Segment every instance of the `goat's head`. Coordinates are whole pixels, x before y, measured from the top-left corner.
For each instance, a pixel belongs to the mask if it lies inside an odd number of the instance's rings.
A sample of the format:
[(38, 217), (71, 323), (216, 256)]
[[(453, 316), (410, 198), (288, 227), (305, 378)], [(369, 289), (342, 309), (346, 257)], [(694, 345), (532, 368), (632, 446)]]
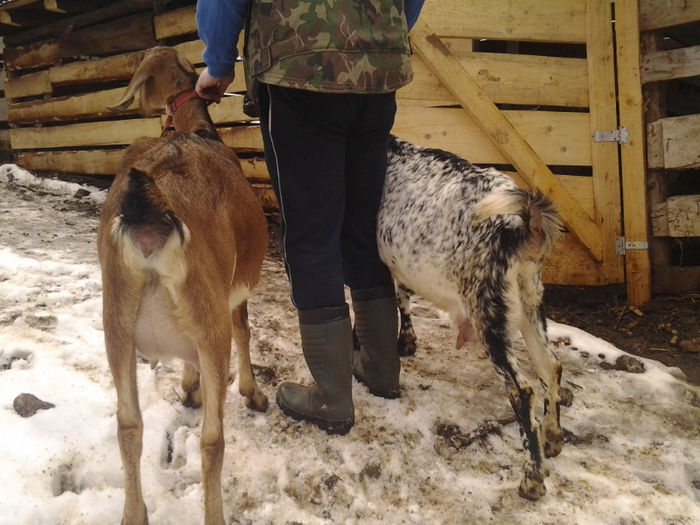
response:
[(144, 115), (151, 116), (162, 113), (167, 103), (184, 91), (194, 88), (197, 78), (197, 74), (191, 64), (173, 48), (158, 46), (145, 52), (143, 59), (135, 72), (124, 96), (116, 105), (107, 108), (112, 111), (124, 111), (133, 103), (134, 98), (138, 98), (140, 108)]

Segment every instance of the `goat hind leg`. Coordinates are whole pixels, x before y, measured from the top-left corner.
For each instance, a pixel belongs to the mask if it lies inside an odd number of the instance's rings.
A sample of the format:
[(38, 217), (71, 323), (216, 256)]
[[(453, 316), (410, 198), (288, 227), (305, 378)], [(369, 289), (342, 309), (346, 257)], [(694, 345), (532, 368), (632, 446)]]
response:
[[(123, 321), (130, 316), (115, 312), (105, 318), (105, 339), (108, 360), (116, 388), (117, 400), (118, 441), (123, 465), (125, 497), (122, 525), (136, 524), (143, 525), (148, 524), (147, 511), (143, 499), (140, 470), (140, 461), (142, 453), (143, 423), (139, 405), (136, 372), (136, 353), (131, 332)], [(118, 311), (117, 306), (110, 308)], [(110, 286), (105, 283), (105, 290)], [(104, 310), (111, 310), (107, 306)]]
[(396, 291), (396, 295), (400, 318), (400, 325), (399, 334), (397, 342), (397, 353), (401, 356), (413, 356), (416, 352), (416, 342), (417, 340), (412, 322), (411, 316), (410, 297), (412, 292), (402, 285), (401, 283), (397, 282)]
[(200, 365), (200, 379), (202, 392), (203, 422), (200, 442), (205, 515), (205, 525), (224, 525), (221, 479), (225, 443), (223, 433), (223, 408), (227, 391), (230, 359), (231, 330), (224, 312), (216, 316), (216, 333), (205, 333), (198, 342), (198, 354)]
[(546, 457), (555, 457), (561, 452), (564, 435), (560, 425), (560, 409), (561, 405), (560, 388), (562, 369), (561, 363), (557, 360), (548, 346), (545, 325), (543, 319), (536, 320), (523, 318), (521, 325), (521, 332), (528, 350), (533, 361), (545, 393), (542, 427), (544, 440), (544, 452)]
[(239, 393), (247, 399), (246, 404), (248, 408), (263, 412), (267, 410), (268, 404), (267, 398), (257, 384), (252, 368), (250, 357), (250, 332), (247, 309), (247, 302), (245, 301), (232, 311), (233, 333), (237, 351), (239, 383)]
[(536, 500), (545, 494), (544, 478), (547, 474), (543, 464), (543, 451), (540, 426), (534, 416), (534, 391), (519, 371), (510, 351), (510, 341), (506, 335), (507, 331), (504, 319), (496, 316), (492, 319), (484, 319), (484, 339), (490, 358), (500, 375), (504, 377), (510, 402), (519, 425), (524, 448), (528, 455), (524, 467), (524, 477), (519, 488), (519, 495), (525, 499)]
[(542, 426), (544, 442), (544, 452), (546, 457), (556, 456), (561, 452), (564, 435), (560, 425), (560, 409), (562, 402), (560, 397), (562, 366), (549, 347), (546, 332), (546, 322), (541, 301), (541, 286), (537, 286), (538, 281), (538, 275), (533, 275), (520, 281), (523, 312), (520, 324), (520, 330), (545, 392), (543, 421)]

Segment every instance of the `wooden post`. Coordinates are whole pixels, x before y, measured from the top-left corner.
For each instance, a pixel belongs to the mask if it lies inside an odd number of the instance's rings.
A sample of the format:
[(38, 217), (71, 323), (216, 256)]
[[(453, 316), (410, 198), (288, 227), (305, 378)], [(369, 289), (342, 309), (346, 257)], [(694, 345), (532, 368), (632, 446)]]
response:
[(628, 247), (626, 251), (626, 266), (627, 296), (629, 304), (640, 305), (651, 299), (651, 273), (648, 246), (649, 241), (645, 166), (645, 131), (643, 117), (643, 106), (640, 70), (640, 37), (638, 1), (616, 2), (617, 72), (619, 95), (620, 126), (627, 128), (629, 136), (627, 143), (621, 144), (623, 206), (625, 241)]
[(613, 130), (618, 128), (616, 105), (614, 51), (611, 4), (609, 0), (588, 0), (587, 5), (587, 37), (586, 44), (587, 54), (592, 173), (595, 202), (595, 221), (601, 226), (603, 238), (603, 260), (600, 266), (600, 279), (604, 283), (624, 282), (624, 258), (616, 253), (616, 238), (622, 235), (622, 226), (620, 184), (620, 170), (618, 154), (618, 144), (614, 142), (595, 142), (592, 138), (598, 130)]

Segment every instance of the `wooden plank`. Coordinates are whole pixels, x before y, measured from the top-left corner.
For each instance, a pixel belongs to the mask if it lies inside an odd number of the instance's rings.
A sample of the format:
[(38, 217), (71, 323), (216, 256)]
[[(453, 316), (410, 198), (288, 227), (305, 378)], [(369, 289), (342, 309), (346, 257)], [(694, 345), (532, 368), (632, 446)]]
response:
[[(621, 126), (628, 128), (629, 142), (620, 146), (622, 169), (622, 190), (624, 217), (625, 242), (641, 243), (643, 247), (649, 240), (647, 221), (647, 201), (645, 171), (643, 104), (641, 89), (640, 61), (639, 18), (637, 2), (617, 2), (616, 7), (617, 74), (619, 94), (618, 106)], [(651, 297), (651, 273), (649, 253), (647, 249), (627, 249), (626, 258), (627, 300), (635, 306), (648, 302)]]
[(83, 0), (43, 0), (44, 9), (58, 13), (67, 14), (82, 13), (89, 10), (94, 10), (106, 4), (111, 3), (111, 0), (92, 0), (88, 3)]
[(647, 164), (650, 169), (658, 169), (664, 167), (663, 138), (663, 125), (661, 120), (660, 120), (647, 124)]
[(253, 190), (257, 197), (260, 201), (263, 208), (267, 211), (276, 211), (279, 209), (275, 194), (272, 188), (268, 185), (257, 184), (253, 183), (252, 186)]
[[(124, 88), (115, 88), (117, 89), (106, 90), (80, 95), (54, 98), (41, 101), (34, 101), (14, 104), (10, 105), (8, 117), (11, 123), (19, 124), (66, 121), (109, 116), (115, 116), (106, 108), (119, 101), (124, 92)], [(120, 114), (133, 114), (138, 110), (134, 109)]]
[[(205, 48), (204, 44), (200, 39), (181, 43), (174, 46), (173, 47), (191, 63), (195, 65), (202, 64), (202, 54)], [(156, 37), (157, 35), (157, 27), (156, 29)]]
[(587, 143), (591, 148), (592, 178), (595, 204), (594, 221), (600, 225), (603, 238), (601, 276), (602, 282), (622, 282), (624, 278), (624, 258), (616, 254), (615, 245), (615, 238), (622, 235), (620, 175), (617, 143), (607, 142), (593, 142), (591, 138), (597, 130), (612, 130), (618, 128), (616, 109), (616, 97), (613, 38), (611, 21), (612, 17), (610, 0), (587, 0), (587, 55), (588, 79), (587, 88), (590, 94), (590, 125)]
[(36, 171), (54, 171), (66, 173), (103, 175), (115, 175), (124, 150), (114, 149), (109, 150), (63, 151), (21, 152), (16, 154), (17, 164), (26, 169)]
[(152, 12), (148, 11), (87, 27), (67, 34), (60, 37), (60, 57), (72, 57), (100, 55), (128, 51), (141, 50), (155, 46), (157, 43), (154, 36)]
[[(561, 183), (571, 194), (576, 195), (578, 200), (582, 207), (590, 216), (594, 216), (596, 209), (593, 186), (593, 181), (592, 177), (554, 174)], [(518, 186), (524, 188), (530, 188), (524, 178), (517, 172), (505, 171), (508, 175), (512, 177)]]
[(193, 33), (197, 33), (196, 14), (196, 6), (189, 6), (159, 14), (154, 18), (155, 36), (157, 40), (161, 40), (176, 36)]
[(232, 97), (224, 97), (219, 104), (211, 104), (209, 107), (209, 113), (215, 124), (220, 124), (236, 122), (250, 122), (257, 119), (252, 118), (243, 113), (243, 96), (236, 96)]
[[(459, 107), (425, 107), (421, 101), (397, 100), (398, 109), (393, 130), (396, 135), (416, 144), (450, 151), (476, 163), (501, 164), (511, 164), (510, 156), (500, 148), (480, 126), (476, 120)], [(502, 111), (510, 124), (530, 145), (546, 164), (587, 166), (591, 164), (590, 135), (589, 117), (587, 113), (535, 111), (516, 111)]]
[(12, 47), (5, 46), (4, 57), (5, 70), (14, 71), (23, 69), (44, 67), (56, 64), (60, 61), (59, 45), (57, 40), (45, 40), (47, 41), (36, 42), (31, 44)]
[(9, 26), (15, 28), (21, 28), (22, 24), (17, 21), (13, 19), (12, 14), (7, 11), (0, 11), (0, 24), (5, 26)]
[(700, 114), (677, 117), (671, 117), (658, 120), (647, 127), (647, 142), (648, 146), (647, 161), (650, 168), (681, 169), (688, 169), (700, 167)]
[(264, 158), (261, 155), (256, 157), (240, 159), (243, 172), (248, 179), (260, 182), (270, 183), (270, 178)]
[(228, 146), (239, 152), (252, 152), (261, 153), (263, 150), (263, 144), (261, 132), (258, 125), (249, 125), (245, 126), (223, 127), (217, 130), (223, 142)]
[(602, 234), (600, 228), (585, 212), (573, 196), (569, 194), (527, 142), (517, 131), (510, 122), (484, 94), (472, 78), (458, 63), (427, 24), (419, 19), (411, 33), (411, 41), (413, 48), (433, 69), (433, 73), (445, 83), (463, 107), (492, 139), (501, 151), (532, 186), (540, 190), (554, 202), (564, 223), (586, 248), (596, 261), (600, 261), (602, 257)]
[[(588, 73), (585, 59), (576, 59), (493, 53), (474, 53), (461, 51), (454, 54), (462, 66), (474, 79), (487, 96), (496, 103), (574, 107), (588, 107), (589, 97), (587, 86), (588, 82)], [(456, 102), (449, 90), (432, 74), (430, 69), (419, 56), (414, 56), (412, 62), (414, 73), (414, 80), (396, 93), (399, 98), (439, 100), (447, 104)]]
[(71, 31), (103, 22), (118, 19), (123, 16), (129, 15), (138, 11), (152, 9), (154, 0), (122, 0), (115, 2), (111, 2), (106, 6), (95, 9), (91, 9), (82, 14), (73, 16), (63, 17), (55, 22), (36, 27), (5, 37), (5, 44), (13, 46), (35, 41), (49, 37), (63, 35)]
[(44, 70), (10, 78), (5, 82), (5, 96), (10, 99), (33, 96), (46, 95), (52, 93), (52, 87), (49, 78), (48, 70)]
[(24, 149), (61, 148), (112, 145), (128, 145), (138, 138), (144, 136), (158, 137), (161, 133), (160, 118), (145, 118), (139, 119), (72, 124), (67, 125), (37, 128), (11, 128), (11, 135), (12, 147), (17, 150)]
[(639, 0), (639, 27), (643, 31), (673, 26), (700, 20), (700, 2), (693, 0)]
[(662, 119), (663, 139), (664, 167), (668, 169), (687, 169), (700, 167), (700, 114)]
[(39, 0), (15, 0), (14, 2), (8, 3), (0, 6), (0, 11), (6, 11), (4, 10), (14, 9), (28, 5), (36, 2)]
[(700, 195), (684, 195), (671, 197), (663, 203), (655, 205), (652, 211), (652, 221), (653, 235), (658, 236), (681, 237), (700, 237)]
[(430, 27), (439, 28), (439, 36), (531, 41), (543, 41), (577, 43), (585, 43), (585, 3), (578, 0), (491, 0), (487, 2), (479, 0), (442, 0), (425, 3), (420, 19)]
[[(53, 151), (23, 151), (16, 154), (16, 163), (26, 169), (36, 171), (51, 171), (67, 173), (105, 175), (115, 175), (124, 153), (124, 149), (96, 149), (94, 150)], [(258, 156), (253, 158), (241, 159), (241, 164), (244, 174), (248, 179), (257, 184), (269, 184), (269, 175), (263, 158)]]
[(79, 61), (64, 65), (50, 67), (49, 72), (49, 81), (54, 85), (108, 82), (118, 80), (126, 80), (130, 79), (143, 58), (143, 51), (138, 51), (105, 58)]
[[(44, 9), (43, 3), (38, 2), (33, 5), (27, 6), (17, 6), (14, 1), (10, 9), (4, 11), (0, 11), (0, 18), (3, 24), (10, 25), (21, 28), (32, 27), (40, 25), (50, 24), (60, 18), (60, 14)], [(20, 10), (19, 7), (25, 7)]]
[(549, 284), (583, 285), (590, 286), (602, 284), (599, 275), (599, 264), (593, 260), (572, 234), (565, 234), (563, 239), (555, 243), (553, 251), (544, 261), (542, 278), (544, 283)]
[(700, 45), (664, 51), (658, 51), (645, 55), (642, 59), (641, 71), (643, 83), (684, 78), (700, 75)]

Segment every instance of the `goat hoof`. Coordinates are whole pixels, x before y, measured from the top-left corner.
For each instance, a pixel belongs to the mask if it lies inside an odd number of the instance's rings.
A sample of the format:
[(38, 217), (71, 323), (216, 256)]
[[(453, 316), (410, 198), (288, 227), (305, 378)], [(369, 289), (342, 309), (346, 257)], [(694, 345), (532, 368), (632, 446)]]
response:
[(182, 403), (185, 407), (190, 408), (196, 409), (201, 407), (202, 403), (201, 394), (199, 388), (191, 392), (186, 392), (186, 395)]
[(268, 400), (266, 396), (260, 391), (256, 391), (251, 396), (246, 396), (246, 407), (252, 410), (262, 412), (266, 412), (268, 407)]
[(553, 442), (547, 441), (544, 445), (544, 453), (547, 458), (558, 456), (562, 450), (562, 444), (559, 442)]
[(545, 457), (554, 457), (560, 454), (562, 450), (562, 446), (564, 435), (563, 431), (560, 428), (555, 430), (548, 430), (546, 433), (546, 440), (544, 444), (544, 451)]
[(560, 387), (559, 392), (560, 401), (559, 402), (561, 406), (569, 407), (572, 405), (574, 398), (573, 392), (568, 388), (564, 387)]
[(397, 352), (399, 356), (406, 357), (415, 355), (416, 351), (416, 337), (405, 337), (401, 333), (397, 342)]
[(126, 509), (121, 521), (121, 525), (130, 525), (134, 524), (143, 525), (149, 525), (147, 509), (144, 503), (142, 510), (143, 518), (134, 517), (135, 519), (128, 517)]
[(532, 501), (536, 501), (546, 494), (546, 488), (544, 484), (543, 475), (533, 473), (529, 475), (526, 475), (521, 483), (519, 489), (519, 497)]

